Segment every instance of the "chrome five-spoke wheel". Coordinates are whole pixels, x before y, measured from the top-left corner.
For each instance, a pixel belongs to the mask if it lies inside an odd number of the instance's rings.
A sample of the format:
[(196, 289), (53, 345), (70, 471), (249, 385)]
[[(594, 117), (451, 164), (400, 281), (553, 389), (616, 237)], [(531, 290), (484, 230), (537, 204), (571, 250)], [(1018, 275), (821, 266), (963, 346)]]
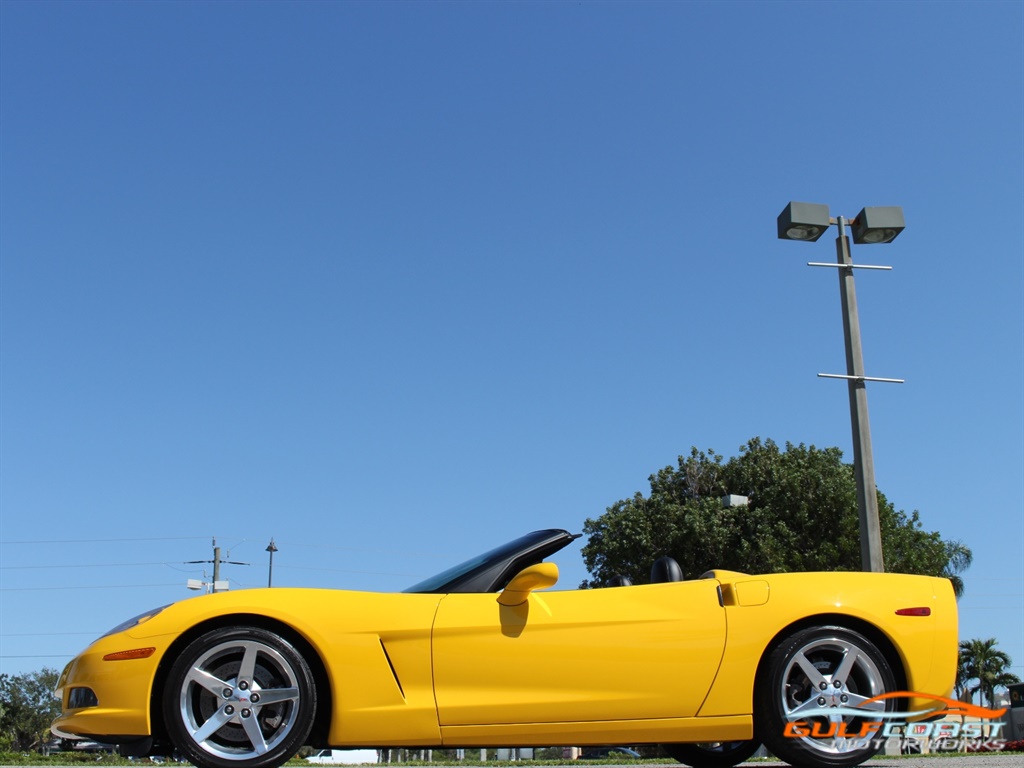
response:
[(795, 766), (806, 768), (828, 767), (835, 768), (857, 765), (877, 753), (882, 746), (877, 726), (878, 716), (894, 707), (894, 700), (872, 701), (876, 696), (896, 690), (893, 672), (885, 656), (870, 640), (858, 633), (842, 627), (820, 627), (800, 631), (786, 639), (770, 654), (758, 684), (755, 713), (759, 737), (774, 754)]
[(200, 637), (184, 649), (172, 666), (163, 698), (165, 722), (172, 741), (191, 761), (202, 768), (271, 768), (285, 762), (303, 745), (312, 725), (316, 708), (315, 688), (308, 666), (298, 651), (284, 639), (263, 629), (245, 627), (215, 630)]

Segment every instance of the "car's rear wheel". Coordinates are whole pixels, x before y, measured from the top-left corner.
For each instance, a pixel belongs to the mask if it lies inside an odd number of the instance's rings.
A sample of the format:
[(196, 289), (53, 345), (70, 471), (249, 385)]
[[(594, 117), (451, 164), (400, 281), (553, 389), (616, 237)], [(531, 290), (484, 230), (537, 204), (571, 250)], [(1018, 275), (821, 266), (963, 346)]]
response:
[(668, 744), (662, 745), (666, 752), (674, 759), (693, 768), (731, 768), (749, 759), (761, 745), (757, 740), (744, 741), (695, 743)]
[(839, 626), (825, 626), (798, 631), (781, 642), (769, 655), (758, 682), (755, 697), (755, 721), (758, 737), (774, 755), (799, 768), (843, 768), (860, 764), (878, 752), (882, 745), (878, 715), (894, 708), (893, 699), (867, 702), (875, 697), (896, 690), (895, 678), (885, 655), (867, 638), (857, 632)]
[(305, 742), (314, 721), (316, 706), (316, 688), (309, 668), (299, 651), (282, 637), (260, 628), (240, 627), (213, 630), (190, 643), (173, 663), (163, 694), (164, 720), (170, 739), (187, 759), (201, 768), (275, 768), (292, 757)]

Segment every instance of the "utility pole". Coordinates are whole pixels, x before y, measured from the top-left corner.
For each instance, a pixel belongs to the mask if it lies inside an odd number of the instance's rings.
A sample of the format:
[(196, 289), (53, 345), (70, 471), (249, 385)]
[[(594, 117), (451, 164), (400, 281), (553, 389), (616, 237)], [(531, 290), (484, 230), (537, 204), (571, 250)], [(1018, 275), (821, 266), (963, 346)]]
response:
[(220, 547), (216, 545), (216, 540), (214, 537), (213, 542), (213, 572), (214, 592), (218, 591), (217, 584), (220, 580), (220, 567), (221, 559), (220, 555), (221, 551)]
[(213, 560), (186, 561), (186, 564), (213, 564), (213, 578), (211, 582), (202, 582), (192, 579), (188, 580), (187, 585), (189, 589), (199, 590), (206, 586), (208, 592), (219, 592), (228, 591), (229, 587), (227, 580), (221, 580), (220, 575), (221, 564), (248, 565), (250, 563), (234, 561), (226, 561), (221, 559), (221, 548), (217, 545), (215, 536), (212, 540), (213, 552)]

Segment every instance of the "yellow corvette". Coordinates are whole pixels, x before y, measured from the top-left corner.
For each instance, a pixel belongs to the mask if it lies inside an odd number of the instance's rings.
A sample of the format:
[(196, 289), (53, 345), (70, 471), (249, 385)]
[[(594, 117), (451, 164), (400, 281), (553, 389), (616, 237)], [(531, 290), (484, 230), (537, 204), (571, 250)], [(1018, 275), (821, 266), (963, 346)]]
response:
[[(451, 747), (663, 744), (672, 757), (700, 768), (725, 768), (747, 759), (762, 741), (774, 754), (795, 765), (839, 767), (858, 764), (879, 750), (879, 740), (853, 739), (861, 723), (882, 719), (900, 703), (913, 711), (915, 698), (872, 700), (895, 690), (947, 696), (953, 685), (957, 653), (957, 613), (951, 585), (945, 579), (894, 574), (838, 573), (751, 575), (718, 570), (684, 581), (674, 561), (658, 560), (654, 584), (545, 592), (557, 582), (558, 566), (545, 560), (577, 537), (560, 529), (530, 533), (406, 590), (392, 594), (293, 588), (255, 589), (192, 598), (136, 617), (101, 637), (66, 667), (57, 686), (63, 711), (52, 727), (58, 736), (118, 743), (124, 754), (143, 755), (173, 746), (200, 768), (275, 768), (306, 744), (318, 747)], [(824, 724), (827, 729), (792, 729), (793, 722)]]

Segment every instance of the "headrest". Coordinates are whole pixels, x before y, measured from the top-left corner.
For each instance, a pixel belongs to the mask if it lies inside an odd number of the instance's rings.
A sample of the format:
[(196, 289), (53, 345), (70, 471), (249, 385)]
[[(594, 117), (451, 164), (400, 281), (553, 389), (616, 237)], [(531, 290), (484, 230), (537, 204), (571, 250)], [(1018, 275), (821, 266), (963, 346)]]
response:
[(683, 580), (683, 574), (681, 568), (676, 560), (668, 556), (663, 556), (656, 560), (651, 569), (651, 583), (674, 582)]
[(617, 587), (632, 586), (633, 582), (628, 576), (620, 574), (612, 577), (605, 582), (604, 586), (609, 587)]

